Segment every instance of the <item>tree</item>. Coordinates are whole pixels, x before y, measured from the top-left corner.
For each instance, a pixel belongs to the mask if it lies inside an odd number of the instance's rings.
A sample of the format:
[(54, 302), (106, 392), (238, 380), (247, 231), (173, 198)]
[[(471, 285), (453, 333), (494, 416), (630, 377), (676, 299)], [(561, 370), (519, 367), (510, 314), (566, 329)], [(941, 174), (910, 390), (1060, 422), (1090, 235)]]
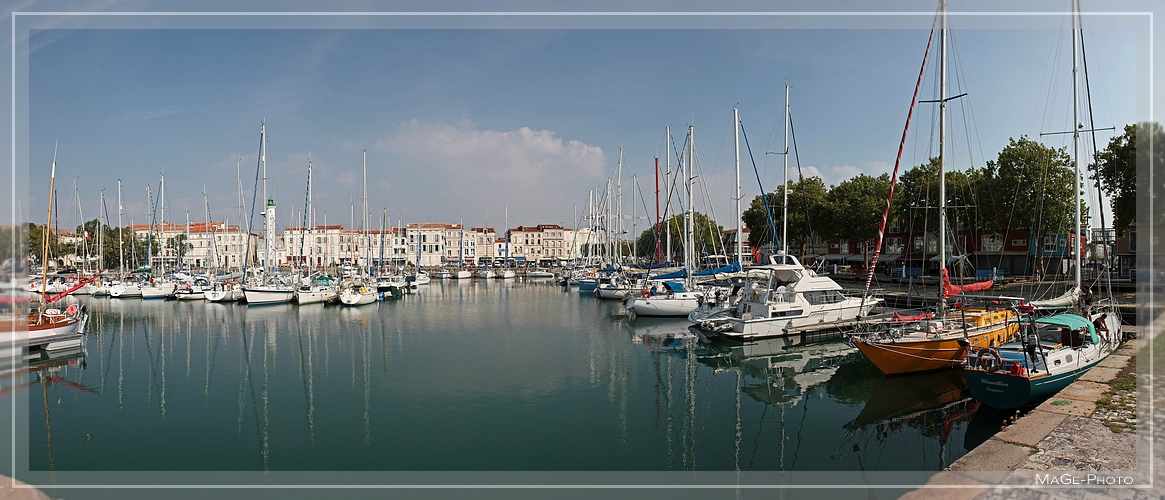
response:
[[(685, 224), (687, 212), (674, 216), (670, 219), (641, 233), (637, 239), (638, 252), (640, 257), (654, 257), (656, 253), (656, 230), (660, 233), (661, 237), (666, 237), (666, 225), (670, 224), (672, 248), (677, 254), (670, 257), (665, 256), (666, 260), (677, 261), (682, 255), (685, 230)], [(715, 223), (706, 215), (695, 211), (693, 219), (693, 235), (695, 255), (720, 253), (724, 251), (724, 237), (723, 228)], [(666, 244), (662, 244), (662, 248), (666, 249)]]
[(28, 251), (33, 257), (35, 262), (39, 265), (43, 265), (42, 258), (43, 260), (44, 239), (47, 235), (49, 247), (49, 260), (68, 251), (68, 248), (60, 242), (57, 234), (50, 230), (46, 231), (44, 226), (33, 223), (28, 223), (27, 227), (28, 241)]
[[(1112, 197), (1113, 215), (1112, 226), (1118, 235), (1124, 235), (1138, 219), (1137, 208), (1137, 186), (1150, 187), (1150, 191), (1141, 193), (1144, 198), (1160, 199), (1164, 194), (1161, 182), (1151, 183), (1148, 178), (1152, 168), (1160, 169), (1165, 163), (1165, 133), (1159, 123), (1145, 122), (1134, 125), (1126, 125), (1123, 134), (1112, 138), (1105, 150), (1098, 153), (1092, 179), (1100, 178), (1102, 191)], [(1165, 211), (1160, 211), (1150, 218), (1155, 224), (1165, 223)], [(1150, 158), (1150, 149), (1155, 157)]]
[(824, 222), (828, 234), (845, 239), (858, 241), (871, 240), (877, 236), (890, 183), (889, 174), (883, 174), (875, 178), (865, 174), (861, 174), (832, 187), (829, 191), (826, 204), (828, 216)]
[[(975, 182), (974, 189), (979, 199), (982, 228), (995, 231), (1025, 229), (1038, 233), (1048, 230), (1059, 232), (1073, 232), (1075, 212), (1073, 205), (1076, 199), (1074, 195), (1075, 177), (1071, 159), (1064, 148), (1054, 149), (1024, 137), (1017, 140), (1012, 137), (994, 161), (988, 161), (985, 167), (971, 176)], [(1082, 218), (1087, 216), (1087, 207), (1082, 205)]]
[[(789, 193), (788, 222), (789, 248), (800, 248), (803, 254), (813, 235), (821, 236), (821, 224), (825, 219), (825, 209), (828, 191), (824, 182), (820, 177), (809, 177), (792, 184)], [(776, 190), (763, 198), (758, 195), (752, 201), (748, 209), (742, 213), (742, 221), (750, 229), (749, 244), (754, 248), (773, 242), (774, 229), (770, 227), (769, 216), (765, 214), (765, 200), (767, 200), (773, 223), (777, 226), (775, 231), (779, 238), (781, 230), (782, 205), (784, 201), (784, 186), (779, 186)]]

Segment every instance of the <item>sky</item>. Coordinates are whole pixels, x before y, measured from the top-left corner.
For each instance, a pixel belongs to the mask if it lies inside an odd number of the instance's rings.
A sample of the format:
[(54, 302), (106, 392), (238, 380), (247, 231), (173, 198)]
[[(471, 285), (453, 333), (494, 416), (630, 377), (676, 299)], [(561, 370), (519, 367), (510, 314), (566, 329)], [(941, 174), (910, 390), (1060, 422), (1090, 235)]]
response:
[[(468, 29), (444, 20), (410, 26), (344, 28), (272, 26), (261, 19), (210, 19), (193, 28), (141, 21), (52, 26), (28, 32), (28, 219), (43, 219), (50, 167), (56, 154), (58, 213), (62, 227), (77, 225), (77, 198), (85, 220), (95, 218), (102, 188), (110, 222), (116, 224), (117, 180), (121, 178), (127, 223), (148, 220), (147, 183), (155, 196), (164, 170), (166, 218), (172, 222), (202, 221), (208, 205), (212, 219), (238, 223), (240, 182), (248, 216), (257, 176), (260, 124), (267, 123), (267, 191), (277, 202), (279, 226), (300, 225), (310, 157), (316, 222), (359, 227), (363, 185), (375, 228), (386, 211), (391, 221), (464, 223), (469, 226), (578, 225), (592, 191), (601, 198), (622, 157), (622, 198), (628, 227), (632, 220), (632, 175), (638, 180), (637, 232), (646, 228), (645, 209), (654, 217), (655, 157), (666, 168), (665, 126), (672, 126), (672, 151), (682, 149), (689, 125), (694, 127), (697, 164), (695, 208), (734, 228), (735, 192), (732, 109), (738, 107), (747, 139), (740, 139), (743, 204), (782, 181), (785, 86), (787, 82), (797, 155), (788, 157), (791, 175), (820, 176), (830, 186), (859, 174), (877, 175), (892, 171), (932, 18), (920, 15), (896, 24), (872, 16), (852, 22), (817, 20), (807, 28), (724, 29), (717, 19), (692, 19), (685, 27), (660, 29), (650, 22), (620, 17), (586, 23), (583, 30), (528, 18), (517, 28)], [(960, 170), (992, 160), (1010, 138), (1026, 135), (1056, 147), (1070, 146), (1070, 136), (1038, 136), (1071, 128), (1071, 58), (1067, 18), (1016, 28), (1015, 18), (951, 17), (948, 95), (968, 94), (949, 105), (948, 166)], [(1116, 128), (1148, 118), (1144, 40), (1128, 25), (1084, 30), (1095, 126)], [(919, 103), (902, 159), (903, 170), (937, 155), (936, 105)], [(920, 100), (937, 98), (937, 40), (923, 80)], [(1066, 11), (1068, 2), (1047, 2), (1032, 10)], [(1096, 140), (1102, 149), (1114, 132), (1100, 132)], [(912, 10), (934, 11), (930, 3), (911, 3)], [(362, 154), (367, 154), (367, 183), (362, 182)]]

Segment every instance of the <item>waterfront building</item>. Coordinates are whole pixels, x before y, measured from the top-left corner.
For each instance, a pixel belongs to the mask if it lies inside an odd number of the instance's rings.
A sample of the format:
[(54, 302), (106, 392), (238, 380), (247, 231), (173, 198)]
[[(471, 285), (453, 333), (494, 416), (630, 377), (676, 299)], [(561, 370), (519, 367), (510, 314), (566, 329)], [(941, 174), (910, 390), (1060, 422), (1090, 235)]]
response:
[(440, 266), (444, 264), (446, 228), (446, 223), (408, 223), (406, 227), (406, 235), (409, 247), (408, 251), (410, 260), (415, 260), (418, 250), (416, 245), (420, 244), (420, 265), (428, 267)]

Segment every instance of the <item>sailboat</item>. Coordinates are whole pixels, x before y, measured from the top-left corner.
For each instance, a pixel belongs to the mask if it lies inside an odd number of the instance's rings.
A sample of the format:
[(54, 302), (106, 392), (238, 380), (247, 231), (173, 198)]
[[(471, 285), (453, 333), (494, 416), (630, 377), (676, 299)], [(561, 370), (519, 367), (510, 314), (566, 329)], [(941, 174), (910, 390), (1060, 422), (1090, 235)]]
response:
[[(939, 156), (939, 201), (938, 258), (941, 268), (942, 284), (940, 301), (935, 311), (912, 316), (903, 316), (896, 312), (886, 319), (872, 320), (861, 327), (867, 330), (850, 337), (858, 349), (885, 374), (889, 375), (952, 368), (962, 365), (966, 355), (964, 345), (982, 347), (1001, 344), (1008, 341), (1018, 332), (1017, 312), (1005, 306), (1019, 304), (1023, 299), (1014, 297), (980, 297), (963, 295), (968, 291), (979, 291), (990, 286), (988, 282), (973, 285), (971, 289), (950, 285), (947, 275), (946, 237), (945, 153), (946, 114), (947, 98), (946, 69), (946, 55), (947, 21), (945, 9), (940, 14), (940, 59), (943, 65), (940, 71)], [(947, 315), (946, 299), (961, 295), (958, 314)], [(911, 116), (922, 81), (921, 70), (911, 105)], [(982, 306), (963, 305), (962, 302), (980, 302)], [(876, 265), (881, 238), (873, 260)], [(930, 48), (929, 40), (923, 65)], [(884, 213), (882, 226), (884, 230), (886, 217)]]
[(508, 205), (506, 206), (505, 219), (506, 243), (504, 259), (504, 268), (496, 273), (495, 277), (499, 279), (512, 279), (516, 278), (516, 272), (511, 267), (511, 263), (509, 257), (509, 238), (508, 215)]
[[(985, 404), (1002, 410), (1032, 406), (1057, 393), (1102, 361), (1118, 347), (1123, 339), (1122, 327), (1119, 316), (1111, 303), (1102, 308), (1093, 309), (1077, 300), (1079, 314), (1065, 313), (1044, 317), (1035, 317), (1036, 307), (1030, 304), (1016, 308), (1021, 315), (1022, 335), (1014, 341), (973, 351), (975, 347), (967, 343), (967, 363), (964, 369), (968, 388), (974, 397)], [(1079, 119), (1078, 56), (1076, 45), (1079, 19), (1078, 14), (1073, 19), (1073, 124), (1073, 161), (1075, 169), (1075, 228), (1082, 228), (1081, 219), (1079, 137), (1084, 128)], [(1082, 240), (1075, 236), (1075, 291), (1081, 291)]]
[[(371, 304), (377, 301), (378, 293), (376, 286), (371, 283), (372, 277), (369, 264), (371, 259), (365, 258), (366, 267), (356, 278), (351, 278), (340, 287), (339, 299), (342, 304), (350, 306)], [(370, 246), (367, 240), (367, 231), (368, 220), (366, 178), (366, 151), (365, 149), (363, 164), (363, 180), (362, 223), (362, 231), (364, 235), (364, 247), (366, 254)]]
[[(68, 290), (50, 297), (48, 295), (49, 228), (51, 223), (56, 166), (54, 151), (50, 181), (49, 200), (45, 225), (42, 234), (42, 290), (46, 291), (39, 296), (39, 306), (28, 314), (28, 344), (30, 349), (56, 350), (79, 347), (81, 343), (81, 332), (87, 319), (87, 315), (83, 306), (69, 305), (66, 309), (50, 308), (49, 305), (68, 295), (73, 290)], [(17, 330), (16, 323), (18, 319), (14, 318), (10, 323), (12, 330)]]
[(684, 251), (685, 256), (683, 274), (685, 282), (657, 280), (654, 284), (644, 289), (639, 297), (632, 296), (626, 304), (626, 309), (637, 316), (673, 316), (686, 317), (704, 301), (704, 293), (690, 290), (692, 283), (692, 274), (695, 268), (694, 263), (693, 219), (694, 211), (692, 204), (692, 171), (694, 163), (694, 126), (690, 125), (688, 139), (687, 178), (688, 212), (685, 223), (686, 227)]
[(263, 265), (251, 279), (251, 283), (243, 288), (243, 294), (248, 305), (278, 304), (291, 302), (294, 298), (296, 289), (293, 285), (285, 281), (273, 272), (273, 263), (275, 259), (274, 244), (277, 229), (275, 214), (276, 206), (274, 200), (267, 195), (267, 178), (266, 167), (267, 139), (264, 122), (261, 126), (261, 134), (259, 159), (262, 165), (263, 177), (263, 197), (265, 201), (265, 208), (262, 214), (264, 218), (264, 252)]
[(459, 269), (454, 273), (453, 278), (460, 280), (463, 280), (472, 278), (472, 272), (464, 267), (464, 224), (462, 219), (459, 224), (460, 236), (458, 246)]

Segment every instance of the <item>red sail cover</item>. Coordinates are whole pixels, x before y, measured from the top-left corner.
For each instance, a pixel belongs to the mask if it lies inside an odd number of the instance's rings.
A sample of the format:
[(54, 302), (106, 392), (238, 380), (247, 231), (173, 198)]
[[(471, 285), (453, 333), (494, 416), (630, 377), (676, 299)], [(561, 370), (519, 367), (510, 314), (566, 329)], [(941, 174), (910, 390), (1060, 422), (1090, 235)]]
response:
[(948, 298), (963, 293), (977, 292), (989, 289), (994, 285), (992, 280), (964, 285), (954, 285), (950, 282), (947, 269), (943, 268), (941, 272), (942, 278), (943, 297)]
[(911, 322), (925, 320), (933, 318), (933, 313), (928, 312), (915, 315), (903, 315), (896, 311), (892, 313), (892, 323), (898, 323)]

